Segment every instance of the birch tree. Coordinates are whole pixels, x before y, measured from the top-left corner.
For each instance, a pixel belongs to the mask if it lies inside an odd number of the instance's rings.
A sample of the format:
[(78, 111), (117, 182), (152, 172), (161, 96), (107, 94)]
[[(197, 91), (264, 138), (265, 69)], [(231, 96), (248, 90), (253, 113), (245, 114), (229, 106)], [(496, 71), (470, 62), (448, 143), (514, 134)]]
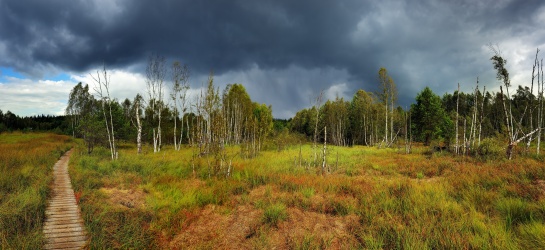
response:
[(152, 113), (152, 120), (157, 120), (157, 127), (153, 127), (153, 144), (155, 153), (160, 151), (161, 147), (161, 114), (163, 110), (164, 104), (163, 100), (164, 90), (164, 81), (166, 72), (165, 65), (165, 58), (161, 56), (155, 55), (151, 55), (148, 60), (148, 64), (146, 70), (146, 82), (149, 99), (149, 107)]
[[(69, 96), (67, 111), (71, 114), (73, 121), (72, 126), (75, 131), (74, 135), (79, 135), (82, 137), (87, 149), (87, 153), (91, 154), (95, 145), (101, 140), (103, 132), (102, 132), (102, 125), (99, 120), (100, 116), (100, 111), (97, 106), (98, 106), (97, 102), (89, 92), (89, 86), (87, 85), (83, 86), (80, 81), (72, 90)], [(7, 115), (12, 113), (8, 111)]]
[(72, 132), (74, 139), (76, 136), (76, 128), (78, 127), (80, 119), (84, 110), (85, 102), (89, 97), (85, 96), (89, 94), (88, 85), (83, 86), (80, 81), (71, 91), (69, 95), (69, 98), (67, 106), (65, 110), (65, 114), (69, 117), (71, 122)]
[(213, 129), (214, 121), (217, 115), (219, 115), (220, 105), (219, 90), (215, 87), (213, 82), (214, 80), (213, 71), (211, 71), (208, 78), (208, 83), (205, 95), (203, 100), (204, 102), (202, 108), (204, 112), (204, 117), (206, 121), (206, 130), (205, 136), (206, 150), (207, 154), (210, 150), (211, 145), (214, 141), (214, 137), (215, 135)]
[(392, 142), (393, 138), (393, 113), (395, 102), (397, 98), (397, 91), (393, 79), (388, 75), (388, 71), (384, 68), (380, 68), (379, 73), (379, 77), (380, 91), (379, 96), (384, 106), (384, 112), (385, 116), (384, 125), (384, 138), (383, 140), (386, 146), (390, 146)]
[[(180, 150), (181, 145), (183, 137), (183, 130), (184, 116), (187, 110), (187, 92), (189, 88), (189, 69), (187, 65), (183, 65), (177, 61), (172, 64), (172, 81), (173, 83), (171, 91), (171, 98), (173, 102), (172, 106), (174, 110), (174, 127), (173, 136), (174, 146), (176, 150)], [(177, 143), (177, 122), (178, 118), (181, 118), (181, 125), (179, 141)]]
[[(107, 71), (104, 64), (102, 71), (96, 71), (96, 77), (90, 74), (90, 75), (96, 83), (95, 87), (95, 91), (100, 99), (101, 100), (102, 108), (108, 139), (111, 156), (112, 160), (117, 159), (117, 152), (115, 142), (115, 135), (113, 122), (112, 109), (112, 101), (110, 98), (110, 91), (109, 93), (110, 85), (110, 76)], [(109, 106), (107, 111), (106, 106)]]
[(143, 97), (139, 94), (137, 94), (134, 99), (132, 103), (131, 109), (131, 113), (135, 112), (134, 113), (134, 120), (132, 114), (131, 117), (131, 122), (133, 126), (137, 129), (137, 153), (140, 154), (142, 153), (142, 124), (141, 120)]

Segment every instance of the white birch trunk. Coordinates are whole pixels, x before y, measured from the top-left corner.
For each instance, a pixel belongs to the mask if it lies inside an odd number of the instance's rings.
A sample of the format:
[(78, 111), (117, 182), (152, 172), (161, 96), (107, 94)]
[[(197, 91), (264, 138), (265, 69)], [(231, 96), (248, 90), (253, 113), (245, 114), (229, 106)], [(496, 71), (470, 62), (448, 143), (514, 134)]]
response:
[(136, 107), (136, 113), (137, 131), (137, 153), (140, 154), (142, 153), (142, 143), (141, 141), (142, 127), (140, 119), (139, 111), (140, 107), (139, 102), (138, 105)]

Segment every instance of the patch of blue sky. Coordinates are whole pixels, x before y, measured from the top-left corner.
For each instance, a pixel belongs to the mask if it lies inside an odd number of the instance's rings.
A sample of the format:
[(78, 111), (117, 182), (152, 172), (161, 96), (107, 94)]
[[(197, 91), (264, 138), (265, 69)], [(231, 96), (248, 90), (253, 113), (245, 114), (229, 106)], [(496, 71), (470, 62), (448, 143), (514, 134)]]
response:
[(22, 79), (26, 78), (23, 75), (18, 72), (15, 71), (11, 68), (7, 67), (0, 67), (0, 81), (6, 81), (8, 77), (12, 77)]
[(47, 80), (56, 81), (69, 81), (71, 78), (71, 76), (65, 73), (61, 73), (52, 77), (48, 77), (44, 78)]

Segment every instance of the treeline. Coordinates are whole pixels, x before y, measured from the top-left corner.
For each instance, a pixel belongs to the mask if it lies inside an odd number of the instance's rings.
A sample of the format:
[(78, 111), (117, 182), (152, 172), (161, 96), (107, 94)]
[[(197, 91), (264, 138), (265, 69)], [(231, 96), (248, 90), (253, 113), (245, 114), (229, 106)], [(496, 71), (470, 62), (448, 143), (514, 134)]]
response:
[(511, 85), (508, 72), (505, 66), (507, 61), (501, 57), (497, 50), (491, 47), (495, 54), (491, 59), (494, 68), (497, 72), (497, 79), (502, 82), (499, 93), (481, 90), (478, 77), (472, 92), (465, 93), (458, 90), (453, 93), (447, 93), (440, 97), (427, 87), (416, 96), (416, 101), (408, 110), (398, 106), (394, 108), (396, 97), (395, 84), (384, 68), (380, 69), (378, 75), (380, 91), (376, 93), (358, 90), (350, 101), (339, 98), (328, 100), (322, 104), (319, 95), (313, 107), (299, 111), (290, 122), (291, 130), (305, 135), (310, 140), (329, 143), (340, 146), (361, 145), (386, 147), (403, 145), (409, 153), (411, 142), (421, 142), (428, 146), (432, 143), (440, 149), (448, 149), (461, 154), (476, 153), (484, 140), (491, 138), (507, 141), (507, 157), (511, 157), (513, 147), (524, 141), (527, 150), (533, 141), (537, 146), (537, 155), (543, 135), (544, 80), (542, 62), (538, 60), (538, 49), (534, 63), (530, 87), (519, 86), (514, 93), (510, 92)]
[(1, 109), (0, 111), (0, 133), (4, 132), (17, 131), (49, 131), (54, 132), (60, 134), (66, 133), (68, 128), (67, 127), (65, 116), (40, 115), (24, 117), (21, 117), (15, 114), (8, 110), (4, 113)]
[[(188, 97), (190, 71), (188, 67), (176, 61), (167, 67), (165, 58), (158, 56), (149, 57), (146, 73), (146, 92), (121, 101), (110, 98), (108, 73), (105, 68), (96, 72), (94, 88), (79, 83), (71, 91), (65, 117), (41, 116), (20, 118), (9, 111), (5, 114), (0, 111), (0, 131), (13, 130), (46, 130), (69, 134), (83, 139), (90, 154), (96, 145), (105, 145), (110, 151), (113, 160), (117, 157), (117, 141), (135, 141), (140, 153), (144, 142), (153, 145), (153, 152), (159, 152), (164, 144), (172, 144), (177, 151), (184, 144), (196, 148), (196, 155), (216, 154), (221, 163), (226, 160), (225, 145), (241, 145), (240, 156), (252, 157), (258, 154), (267, 138), (273, 130), (301, 134), (316, 145), (320, 143), (344, 146), (360, 145), (384, 147), (404, 147), (408, 154), (414, 141), (463, 154), (477, 153), (484, 143), (488, 147), (491, 140), (508, 142), (503, 145), (509, 159), (516, 144), (524, 143), (527, 150), (534, 143), (538, 155), (543, 137), (544, 80), (542, 60), (538, 60), (538, 49), (534, 62), (530, 87), (519, 87), (513, 92), (505, 61), (496, 48), (490, 47), (495, 54), (490, 60), (501, 83), (500, 92), (492, 92), (480, 87), (478, 77), (471, 92), (465, 93), (459, 90), (439, 96), (427, 87), (416, 96), (414, 104), (405, 108), (398, 106), (396, 85), (385, 68), (379, 69), (377, 77), (379, 92), (371, 92), (358, 89), (350, 101), (340, 98), (323, 101), (321, 93), (311, 108), (300, 110), (291, 120), (272, 120), (272, 106), (253, 102), (242, 84), (231, 84), (221, 91), (214, 84), (214, 77), (212, 71), (205, 86), (197, 96)], [(281, 149), (283, 139), (273, 138)], [(165, 97), (167, 87), (169, 95)]]
[[(171, 68), (167, 71), (164, 57), (154, 56), (149, 59), (147, 70), (147, 96), (137, 94), (133, 100), (127, 99), (121, 101), (110, 99), (109, 86), (109, 78), (106, 68), (96, 73), (94, 95), (87, 84), (78, 83), (71, 91), (66, 111), (71, 133), (75, 137), (83, 138), (90, 154), (96, 145), (103, 145), (111, 149), (113, 160), (117, 157), (116, 143), (120, 140), (137, 142), (139, 153), (142, 149), (142, 143), (153, 145), (154, 152), (159, 152), (165, 144), (173, 145), (177, 151), (184, 144), (189, 145), (195, 149), (195, 155), (214, 155), (219, 163), (212, 166), (224, 164), (229, 156), (224, 151), (225, 145), (241, 145), (239, 154), (243, 157), (253, 157), (259, 153), (266, 138), (273, 129), (272, 107), (253, 102), (242, 84), (230, 84), (222, 91), (214, 85), (214, 79), (212, 71), (205, 86), (197, 97), (190, 99), (187, 94), (189, 87), (189, 69), (178, 62), (172, 63)], [(169, 96), (165, 96), (165, 88), (169, 88)]]
[[(381, 144), (386, 145), (385, 126), (388, 126), (393, 134), (387, 134), (389, 139), (403, 143), (404, 139), (412, 136), (413, 141), (429, 144), (434, 141), (450, 144), (455, 144), (455, 124), (458, 102), (459, 130), (464, 132), (464, 122), (466, 126), (465, 133), (460, 132), (459, 139), (469, 138), (474, 131), (477, 137), (481, 134), (481, 139), (495, 137), (505, 137), (507, 132), (505, 123), (506, 117), (503, 108), (503, 100), (507, 98), (499, 93), (478, 91), (471, 93), (458, 92), (446, 93), (441, 97), (427, 87), (416, 96), (416, 103), (406, 110), (398, 106), (389, 114), (393, 123), (393, 127), (385, 122), (385, 107), (375, 93), (362, 90), (358, 90), (350, 101), (340, 97), (333, 100), (327, 100), (323, 105), (301, 110), (290, 120), (290, 130), (306, 135), (309, 140), (313, 139), (316, 123), (318, 128), (318, 138), (321, 143), (324, 137), (323, 131), (327, 126), (327, 137), (329, 142), (335, 145), (359, 145), (376, 146)], [(523, 130), (532, 126), (537, 126), (540, 115), (535, 107), (539, 106), (539, 98), (531, 92), (529, 87), (519, 86), (509, 103), (512, 107), (512, 115), (520, 117), (524, 112), (528, 114), (519, 122)], [(476, 122), (478, 127), (471, 129), (471, 124)], [(477, 118), (473, 117), (477, 111)]]

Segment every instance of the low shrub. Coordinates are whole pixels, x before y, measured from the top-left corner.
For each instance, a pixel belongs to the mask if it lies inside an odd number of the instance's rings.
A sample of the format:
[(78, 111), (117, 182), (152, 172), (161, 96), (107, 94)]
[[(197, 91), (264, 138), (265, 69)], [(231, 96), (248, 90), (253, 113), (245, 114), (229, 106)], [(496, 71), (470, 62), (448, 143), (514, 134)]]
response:
[(499, 142), (495, 140), (490, 138), (487, 138), (483, 140), (477, 148), (477, 155), (485, 159), (494, 159), (497, 157), (501, 157), (504, 153), (504, 151), (502, 147)]

